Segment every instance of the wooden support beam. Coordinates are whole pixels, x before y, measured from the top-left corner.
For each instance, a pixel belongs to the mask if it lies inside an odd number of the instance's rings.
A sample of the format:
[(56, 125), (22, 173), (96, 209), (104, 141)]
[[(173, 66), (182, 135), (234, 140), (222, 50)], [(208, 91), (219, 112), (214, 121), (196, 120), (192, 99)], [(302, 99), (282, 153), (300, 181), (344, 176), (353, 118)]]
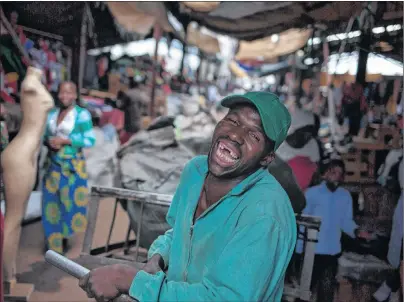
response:
[(184, 76), (183, 75), (185, 64), (185, 59), (187, 52), (187, 35), (185, 35), (185, 39), (183, 44), (182, 45), (183, 55), (181, 61), (180, 68), (179, 72), (180, 76)]
[(365, 10), (360, 19), (360, 24), (362, 33), (361, 38), (359, 44), (359, 54), (357, 71), (356, 78), (356, 82), (362, 85), (364, 85), (366, 81), (367, 65), (369, 50), (371, 45), (372, 39), (372, 29), (375, 22), (374, 17), (377, 10), (378, 2), (371, 2), (369, 10)]
[(371, 41), (371, 34), (367, 32), (363, 32), (361, 36), (361, 39), (359, 45), (359, 51), (358, 64), (356, 78), (356, 83), (363, 85), (365, 84), (366, 80), (367, 63), (368, 59), (369, 52), (368, 49), (370, 49)]
[(156, 22), (154, 26), (154, 33), (155, 43), (154, 62), (154, 66), (152, 78), (151, 97), (149, 112), (150, 117), (153, 118), (155, 117), (155, 105), (156, 85), (157, 74), (158, 60), (158, 51), (160, 39), (162, 34), (161, 31), (162, 30), (159, 24)]
[(58, 35), (50, 33), (45, 32), (40, 30), (34, 29), (28, 27), (22, 26), (20, 25), (23, 30), (23, 31), (31, 33), (45, 37), (55, 40), (57, 40), (63, 42), (63, 36)]
[(82, 20), (81, 28), (80, 41), (79, 63), (78, 78), (78, 92), (79, 90), (80, 92), (83, 87), (83, 82), (85, 66), (86, 56), (87, 41), (88, 23), (88, 14), (86, 8), (87, 3), (86, 3), (84, 9), (83, 7)]
[(18, 36), (13, 27), (6, 17), (3, 10), (1, 4), (0, 7), (0, 16), (1, 22), (5, 27), (11, 36), (14, 42), (18, 49), (21, 53), (26, 59), (29, 64), (31, 65), (32, 63), (27, 52), (25, 50)]

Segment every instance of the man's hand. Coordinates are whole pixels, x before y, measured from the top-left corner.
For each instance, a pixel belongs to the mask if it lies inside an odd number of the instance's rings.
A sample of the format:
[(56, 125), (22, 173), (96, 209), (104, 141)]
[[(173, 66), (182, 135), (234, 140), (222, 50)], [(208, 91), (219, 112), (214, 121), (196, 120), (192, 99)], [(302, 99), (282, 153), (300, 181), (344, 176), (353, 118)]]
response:
[(51, 137), (49, 140), (49, 144), (51, 148), (55, 150), (59, 150), (65, 145), (66, 145), (70, 144), (70, 140), (68, 139), (63, 138), (59, 137)]
[(109, 301), (123, 294), (127, 294), (134, 279), (138, 271), (136, 268), (130, 266), (120, 265), (111, 265), (92, 270), (92, 271), (80, 280), (79, 285), (82, 289), (86, 291), (89, 298), (95, 298), (97, 302)]
[(164, 268), (164, 261), (160, 254), (156, 254), (152, 256), (143, 268), (144, 271), (150, 274), (155, 274), (160, 271), (162, 271)]

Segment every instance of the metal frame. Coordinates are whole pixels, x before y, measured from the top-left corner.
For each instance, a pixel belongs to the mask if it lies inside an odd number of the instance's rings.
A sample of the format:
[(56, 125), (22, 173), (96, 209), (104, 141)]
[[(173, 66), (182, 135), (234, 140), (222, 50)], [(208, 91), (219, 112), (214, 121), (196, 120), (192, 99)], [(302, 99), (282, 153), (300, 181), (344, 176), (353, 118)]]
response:
[(320, 229), (321, 223), (321, 218), (313, 216), (305, 215), (296, 215), (297, 226), (305, 228), (305, 235), (304, 250), (303, 266), (301, 271), (299, 283), (299, 287), (295, 288), (285, 284), (284, 293), (284, 297), (290, 297), (296, 299), (298, 298), (303, 301), (310, 301), (312, 293), (310, 289), (311, 285), (313, 268), (314, 264), (315, 250), (318, 237), (318, 233)]
[[(137, 224), (136, 240), (135, 261), (137, 261), (140, 241), (139, 238), (141, 232), (144, 207), (145, 204), (159, 205), (169, 207), (173, 197), (172, 195), (147, 192), (110, 187), (104, 187), (96, 186), (91, 189), (89, 206), (88, 207), (88, 222), (82, 249), (82, 254), (87, 255), (93, 255), (95, 251), (92, 247), (92, 243), (96, 224), (100, 198), (115, 198), (114, 216), (110, 228), (105, 247), (102, 251), (107, 252), (112, 249), (110, 242), (112, 230), (114, 226), (119, 200), (125, 200), (128, 202), (136, 202), (141, 203), (140, 214), (140, 218)], [(296, 215), (297, 226), (305, 228), (305, 233), (307, 240), (305, 243), (303, 265), (300, 277), (300, 283), (298, 289), (285, 284), (284, 293), (284, 297), (290, 297), (294, 299), (299, 298), (304, 301), (309, 301), (311, 296), (310, 285), (311, 284), (316, 242), (321, 223), (321, 218), (304, 215)], [(129, 241), (129, 237), (131, 226), (129, 225), (126, 241), (122, 245), (128, 249)]]
[[(112, 220), (104, 251), (106, 252), (111, 249), (110, 241), (113, 227), (114, 227), (119, 200), (125, 200), (128, 202), (136, 202), (141, 203), (141, 211), (140, 216), (141, 218), (137, 224), (137, 233), (135, 257), (136, 261), (138, 258), (138, 254), (140, 241), (139, 238), (141, 232), (144, 203), (169, 207), (172, 199), (172, 195), (154, 193), (139, 191), (118, 188), (104, 187), (92, 187), (90, 196), (90, 200), (88, 208), (88, 222), (82, 249), (82, 254), (86, 254), (90, 255), (95, 254), (92, 248), (92, 244), (97, 217), (100, 198), (116, 198), (115, 204), (113, 220)], [(131, 227), (129, 224), (126, 240), (123, 244), (126, 250), (129, 245), (129, 238)]]

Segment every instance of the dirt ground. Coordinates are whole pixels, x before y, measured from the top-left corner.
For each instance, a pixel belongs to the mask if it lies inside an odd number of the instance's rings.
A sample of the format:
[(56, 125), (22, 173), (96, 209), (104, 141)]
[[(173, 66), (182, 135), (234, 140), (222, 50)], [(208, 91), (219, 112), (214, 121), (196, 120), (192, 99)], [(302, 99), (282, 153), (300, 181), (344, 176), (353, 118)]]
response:
[[(37, 222), (23, 227), (18, 258), (17, 267), (18, 274), (17, 279), (19, 283), (30, 283), (35, 285), (35, 292), (30, 296), (29, 302), (80, 302), (95, 301), (87, 298), (85, 294), (78, 286), (78, 281), (72, 277), (44, 262), (44, 240), (41, 222)], [(114, 199), (105, 199), (101, 201), (93, 243), (93, 247), (101, 247), (105, 245), (106, 240), (113, 215)], [(128, 217), (123, 209), (119, 207), (119, 209), (112, 236), (111, 244), (124, 241), (129, 223)], [(370, 297), (352, 298), (350, 284), (342, 281), (339, 292), (334, 302), (369, 301)], [(84, 234), (78, 234), (71, 243), (71, 247), (66, 256), (69, 258), (78, 258), (80, 255)], [(367, 297), (370, 293), (362, 293)]]
[[(72, 277), (44, 262), (44, 237), (41, 222), (37, 222), (23, 227), (20, 244), (20, 248), (17, 263), (17, 280), (21, 283), (30, 283), (35, 285), (35, 292), (30, 296), (29, 302), (76, 302), (95, 301), (92, 299), (88, 299), (85, 294), (78, 286), (78, 281)], [(100, 247), (105, 245), (106, 240), (113, 215), (114, 199), (105, 199), (101, 201), (97, 222), (96, 231), (94, 236), (93, 247)], [(123, 209), (119, 208), (118, 215), (116, 220), (111, 242), (114, 243), (124, 241), (129, 223), (128, 217)], [(80, 256), (84, 234), (79, 234), (73, 239), (71, 248), (66, 255), (69, 258), (75, 258)]]

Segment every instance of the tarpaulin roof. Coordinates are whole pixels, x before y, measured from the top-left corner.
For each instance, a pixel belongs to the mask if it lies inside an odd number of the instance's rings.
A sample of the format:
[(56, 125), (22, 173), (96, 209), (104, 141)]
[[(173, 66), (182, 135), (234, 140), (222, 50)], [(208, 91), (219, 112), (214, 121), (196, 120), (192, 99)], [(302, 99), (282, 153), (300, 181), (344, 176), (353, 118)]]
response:
[(119, 24), (123, 27), (128, 30), (132, 30), (136, 29), (137, 32), (145, 35), (149, 33), (153, 27), (155, 23), (155, 17), (144, 13), (138, 10), (135, 2), (106, 2), (112, 14), (116, 19)]
[(211, 11), (216, 9), (220, 4), (220, 1), (204, 2), (197, 1), (193, 2), (184, 1), (183, 4), (188, 7), (195, 11), (200, 12), (211, 12)]
[(168, 20), (167, 12), (163, 2), (145, 2), (140, 1), (138, 2), (107, 2), (109, 9), (119, 24), (129, 31), (133, 31), (146, 36), (152, 29), (155, 23), (159, 23), (165, 32), (175, 32), (175, 30)]
[(262, 62), (266, 62), (278, 57), (292, 53), (305, 46), (312, 33), (312, 29), (291, 29), (284, 32), (280, 33), (276, 40), (272, 40), (271, 37), (268, 37), (250, 42), (241, 41), (239, 45), (239, 49), (235, 57), (235, 59), (239, 61), (252, 60), (257, 60)]
[[(177, 31), (170, 22), (168, 18), (167, 10), (163, 2), (152, 2), (139, 1), (135, 2), (107, 2), (109, 9), (119, 24), (129, 31), (134, 31), (145, 36), (153, 30), (153, 26), (157, 23), (161, 25), (162, 29), (166, 32), (172, 33), (184, 43), (185, 33), (180, 31)], [(187, 25), (187, 44), (193, 45), (195, 46), (207, 54), (215, 54), (220, 52), (219, 41), (214, 37), (204, 33), (198, 28), (194, 28), (191, 23)], [(197, 1), (193, 3), (197, 5)]]
[[(328, 26), (329, 29), (338, 30), (345, 27), (346, 22), (354, 15), (360, 12), (366, 3), (355, 1), (345, 2), (347, 1), (301, 2), (257, 2), (253, 1), (240, 3), (240, 2), (231, 1), (231, 2), (199, 2), (166, 2), (165, 5), (180, 21), (186, 18), (196, 21), (200, 24), (215, 32), (222, 34), (231, 36), (240, 40), (245, 40), (250, 41), (261, 38), (293, 28), (303, 28), (310, 24), (322, 23)], [(403, 7), (402, 2), (390, 2), (387, 4), (381, 2), (379, 6), (383, 8), (382, 20), (402, 18), (403, 14)]]
[(188, 25), (187, 34), (187, 43), (195, 46), (207, 54), (213, 54), (220, 53), (220, 49), (219, 42), (216, 38), (210, 35), (206, 34), (203, 33), (200, 29), (193, 26), (193, 24)]
[[(80, 32), (85, 2), (63, 1), (52, 1), (54, 2), (43, 1), (21, 2), (14, 1), (12, 2), (2, 2), (1, 4), (6, 17), (10, 16), (11, 12), (15, 11), (18, 15), (18, 24), (31, 28), (58, 35), (63, 36), (65, 44), (70, 46), (79, 44)], [(88, 2), (94, 22), (94, 39), (88, 39), (88, 47), (100, 47), (140, 39), (141, 35), (131, 32), (127, 32), (116, 23), (108, 8), (101, 3), (93, 2)], [(95, 40), (97, 45), (92, 45)]]
[(193, 21), (194, 19), (200, 24), (215, 32), (231, 36), (240, 40), (245, 40), (249, 41), (261, 38), (293, 28), (301, 28), (317, 22), (330, 22), (334, 21), (347, 20), (355, 13), (360, 11), (364, 4), (360, 2), (253, 2), (243, 2), (241, 6), (239, 2), (221, 2), (215, 9), (213, 6), (211, 11), (193, 10), (193, 7), (188, 3), (179, 3), (179, 9), (181, 13), (189, 15)]

